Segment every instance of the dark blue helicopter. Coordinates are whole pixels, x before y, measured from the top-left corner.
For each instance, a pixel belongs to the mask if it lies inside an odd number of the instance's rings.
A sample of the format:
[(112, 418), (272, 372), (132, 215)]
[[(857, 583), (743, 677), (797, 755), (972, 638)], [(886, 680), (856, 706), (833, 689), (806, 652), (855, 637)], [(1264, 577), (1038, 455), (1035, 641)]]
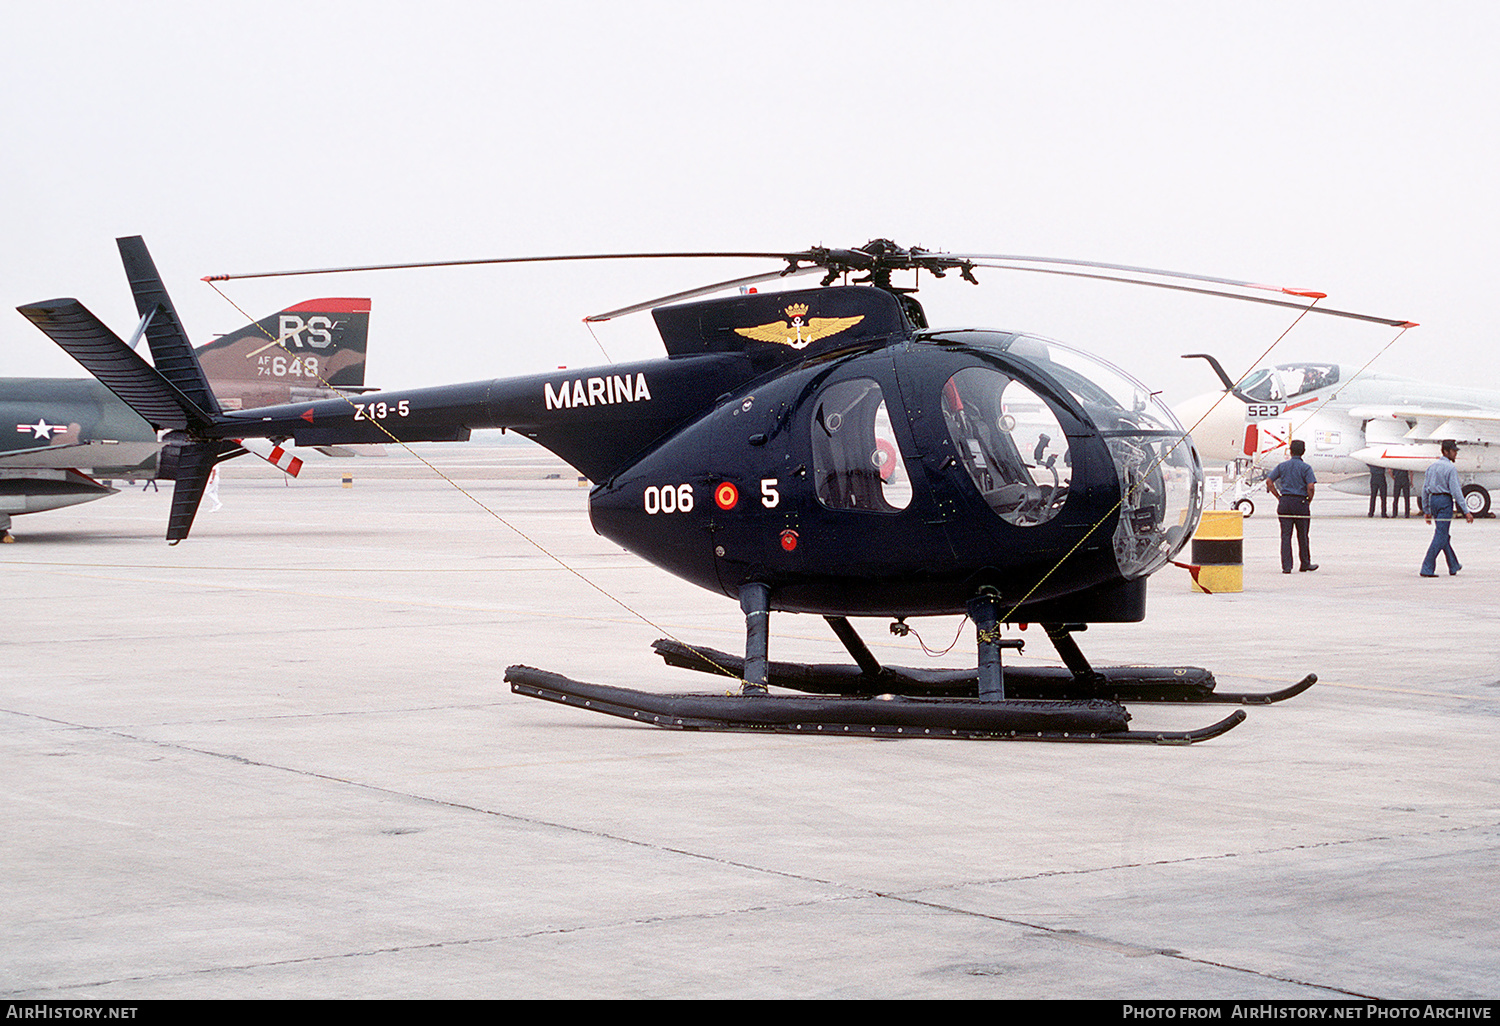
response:
[[(1277, 693), (1226, 696), (1199, 667), (1094, 668), (1072, 638), (1089, 623), (1143, 620), (1148, 576), (1171, 560), (1195, 532), (1204, 478), (1191, 439), (1166, 406), (1123, 370), (1061, 343), (1013, 332), (932, 329), (912, 290), (892, 286), (892, 271), (958, 272), (972, 282), (976, 266), (1036, 270), (1245, 298), (1253, 297), (1141, 278), (1152, 274), (1259, 290), (1253, 283), (1074, 261), (939, 254), (876, 240), (858, 249), (722, 255), (774, 257), (786, 267), (599, 315), (598, 320), (651, 307), (668, 354), (661, 360), (237, 411), (219, 409), (142, 240), (120, 242), (154, 368), (73, 299), (23, 306), (20, 311), (163, 433), (163, 464), (176, 478), (168, 541), (187, 537), (211, 467), (243, 453), (241, 439), (257, 436), (305, 445), (466, 440), (474, 429), (507, 427), (549, 448), (596, 482), (589, 503), (595, 530), (664, 569), (739, 601), (748, 622), (744, 657), (664, 639), (655, 648), (668, 663), (739, 679), (740, 694), (669, 695), (577, 682), (546, 671), (512, 666), (505, 676), (516, 692), (674, 728), (1010, 739), (1191, 742), (1218, 735), (1244, 719), (1242, 711), (1197, 732), (1130, 732), (1122, 701), (1268, 703), (1305, 691), (1315, 676)], [(918, 670), (880, 665), (849, 623), (848, 616), (891, 617), (899, 634), (910, 616), (966, 613), (976, 622), (977, 671)], [(803, 665), (768, 661), (770, 611), (822, 614), (850, 653), (855, 665)], [(1002, 670), (1001, 623), (1040, 624), (1062, 657), (1061, 669)], [(825, 272), (822, 287), (685, 302), (714, 290), (818, 270)], [(1402, 326), (1407, 323), (1319, 308), (1319, 312)], [(1320, 294), (1271, 288), (1307, 300)], [(1303, 303), (1256, 298), (1301, 310)]]

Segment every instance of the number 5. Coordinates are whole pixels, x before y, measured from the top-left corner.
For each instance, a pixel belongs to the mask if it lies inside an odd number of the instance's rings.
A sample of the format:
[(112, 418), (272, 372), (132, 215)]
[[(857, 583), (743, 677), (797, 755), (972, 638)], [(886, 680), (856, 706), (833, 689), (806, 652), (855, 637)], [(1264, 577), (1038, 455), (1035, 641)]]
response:
[(779, 504), (778, 479), (777, 478), (761, 479), (762, 505), (767, 508), (774, 508)]

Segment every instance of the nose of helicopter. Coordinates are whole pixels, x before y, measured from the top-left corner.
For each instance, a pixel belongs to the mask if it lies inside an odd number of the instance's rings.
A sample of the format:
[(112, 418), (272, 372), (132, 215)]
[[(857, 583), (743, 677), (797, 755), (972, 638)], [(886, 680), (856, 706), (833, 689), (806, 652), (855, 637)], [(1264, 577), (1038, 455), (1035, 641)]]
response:
[(1176, 414), (1193, 439), (1201, 458), (1208, 462), (1230, 462), (1243, 455), (1244, 433), (1246, 422), (1244, 404), (1233, 395), (1222, 391), (1215, 391), (1195, 396), (1181, 402), (1175, 408)]

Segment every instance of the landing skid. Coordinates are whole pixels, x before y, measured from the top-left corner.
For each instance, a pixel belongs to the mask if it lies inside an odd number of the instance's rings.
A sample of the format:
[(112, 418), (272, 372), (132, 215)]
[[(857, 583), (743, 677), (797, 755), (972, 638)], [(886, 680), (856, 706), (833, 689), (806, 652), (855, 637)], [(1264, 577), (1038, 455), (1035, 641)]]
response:
[[(1220, 736), (1244, 720), (1242, 709), (1202, 729), (1176, 732), (1132, 731), (1122, 701), (1263, 704), (1295, 696), (1316, 682), (1313, 674), (1288, 689), (1264, 694), (1218, 694), (1210, 671), (1190, 667), (1093, 669), (1072, 638), (1085, 624), (1041, 623), (1066, 668), (1005, 670), (1000, 663), (1003, 649), (1021, 650), (1023, 640), (1001, 638), (999, 594), (982, 587), (968, 603), (968, 615), (974, 622), (979, 657), (975, 671), (882, 667), (844, 616), (824, 616), (856, 665), (780, 663), (768, 660), (770, 589), (753, 581), (740, 588), (740, 603), (747, 620), (745, 657), (661, 639), (653, 646), (668, 664), (720, 675), (739, 682), (738, 694), (662, 694), (574, 681), (560, 675), (523, 666), (510, 666), (505, 677), (515, 693), (673, 729), (886, 737), (922, 737), (1069, 742), (1190, 744)], [(804, 693), (790, 696), (769, 694), (771, 685)]]
[[(1292, 698), (1311, 687), (1318, 678), (1311, 673), (1295, 684), (1272, 692), (1230, 693), (1215, 691), (1216, 681), (1210, 671), (1195, 667), (1105, 667), (1091, 670), (1093, 677), (1081, 679), (1066, 667), (1008, 667), (1004, 671), (1004, 687), (1007, 698), (1055, 700), (1109, 699), (1128, 702), (1266, 705)], [(975, 698), (978, 694), (978, 671), (963, 669), (925, 669), (881, 665), (872, 675), (860, 667), (844, 664), (806, 664), (772, 661), (767, 663), (767, 684), (804, 693), (866, 698), (881, 694), (934, 698)], [(740, 679), (744, 671), (744, 658), (720, 651), (661, 638), (652, 647), (667, 665)]]
[(1117, 702), (1098, 700), (1064, 702), (1004, 699), (906, 697), (891, 695), (872, 697), (827, 697), (715, 694), (661, 694), (575, 681), (552, 672), (512, 665), (504, 675), (514, 693), (672, 729), (895, 738), (935, 738), (1092, 743), (1190, 744), (1220, 736), (1246, 719), (1242, 709), (1214, 724), (1194, 731), (1129, 731), (1129, 714)]

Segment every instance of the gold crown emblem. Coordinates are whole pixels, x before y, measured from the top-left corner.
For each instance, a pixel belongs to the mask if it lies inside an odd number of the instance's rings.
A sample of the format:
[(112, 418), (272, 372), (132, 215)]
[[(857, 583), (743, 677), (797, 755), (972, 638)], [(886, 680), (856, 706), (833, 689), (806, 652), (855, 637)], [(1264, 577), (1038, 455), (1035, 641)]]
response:
[(803, 303), (797, 303), (786, 307), (784, 312), (790, 317), (795, 318), (799, 318), (806, 315), (809, 308), (807, 304)]

